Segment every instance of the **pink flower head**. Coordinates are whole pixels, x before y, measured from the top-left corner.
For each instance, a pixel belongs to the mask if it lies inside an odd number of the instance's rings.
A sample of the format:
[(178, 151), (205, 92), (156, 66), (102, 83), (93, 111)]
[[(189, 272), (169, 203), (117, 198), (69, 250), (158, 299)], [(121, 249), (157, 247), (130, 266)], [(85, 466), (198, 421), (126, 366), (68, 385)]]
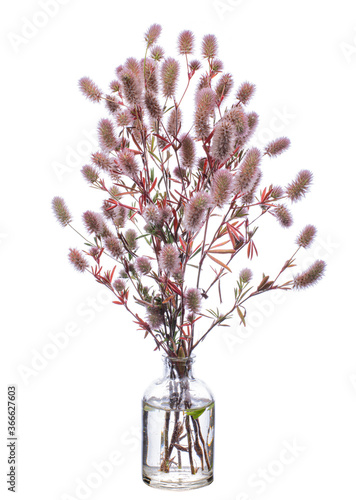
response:
[(185, 291), (184, 298), (185, 304), (189, 311), (195, 314), (196, 314), (200, 311), (201, 305), (201, 297), (202, 299), (201, 292), (196, 288), (190, 288)]
[(180, 130), (182, 121), (182, 114), (181, 110), (174, 107), (170, 113), (168, 118), (167, 127), (167, 133), (176, 138)]
[(155, 43), (159, 37), (162, 31), (162, 29), (161, 25), (157, 24), (152, 24), (147, 31), (144, 38), (146, 42), (148, 47), (149, 47)]
[(194, 35), (191, 31), (187, 30), (181, 32), (178, 39), (178, 48), (179, 54), (183, 55), (187, 55), (192, 53), (193, 52), (194, 42)]
[(290, 147), (290, 142), (289, 138), (285, 137), (280, 138), (273, 141), (268, 144), (265, 150), (265, 153), (270, 156), (277, 156), (279, 155)]
[(219, 104), (220, 103), (228, 96), (232, 89), (233, 85), (233, 80), (232, 75), (227, 73), (228, 74), (223, 74), (220, 78), (216, 86), (215, 91), (217, 96), (217, 100)]
[(98, 127), (99, 141), (101, 149), (106, 152), (110, 152), (117, 147), (118, 143), (112, 122), (108, 119), (105, 118), (99, 121)]
[(193, 72), (197, 71), (201, 68), (201, 64), (199, 60), (193, 60), (189, 62), (189, 67)]
[(246, 136), (249, 132), (249, 128), (248, 117), (240, 106), (235, 106), (229, 111), (225, 114), (225, 118), (233, 123), (236, 135), (240, 137)]
[(214, 174), (211, 186), (211, 195), (212, 199), (216, 205), (221, 209), (229, 199), (232, 193), (233, 189), (233, 174), (229, 171), (225, 169), (220, 169)]
[(188, 231), (195, 232), (199, 230), (202, 226), (204, 224), (207, 211), (212, 205), (212, 200), (210, 195), (207, 192), (201, 191), (195, 194), (185, 206), (184, 217), (184, 223), (185, 227)]
[(86, 181), (91, 184), (95, 183), (99, 178), (99, 174), (97, 170), (93, 167), (89, 165), (86, 165), (82, 167), (81, 172)]
[(317, 231), (316, 227), (312, 225), (307, 225), (301, 232), (298, 237), (296, 241), (296, 242), (300, 247), (307, 248), (311, 246), (316, 235)]
[(301, 198), (305, 196), (309, 189), (313, 178), (313, 174), (308, 170), (301, 170), (297, 175), (296, 179), (287, 186), (285, 192), (289, 199), (293, 202), (300, 200)]
[(141, 104), (142, 87), (142, 83), (141, 79), (139, 75), (133, 71), (129, 69), (125, 69), (121, 72), (120, 76), (123, 88), (123, 92), (126, 99), (130, 104), (137, 105)]
[(104, 171), (109, 172), (110, 172), (114, 165), (113, 160), (103, 152), (96, 152), (91, 155), (92, 160), (94, 164)]
[(162, 47), (155, 45), (157, 46), (152, 47), (150, 54), (152, 59), (156, 61), (159, 61), (164, 58), (164, 54), (165, 54), (164, 50)]
[(84, 272), (89, 266), (88, 262), (87, 261), (82, 255), (80, 251), (76, 249), (71, 249), (70, 248), (68, 258), (69, 256), (69, 260), (75, 268), (77, 270), (80, 272)]
[(104, 221), (102, 215), (98, 213), (91, 211), (87, 211), (83, 213), (83, 221), (86, 228), (89, 234), (94, 234), (98, 236), (99, 236), (103, 233), (104, 227)]
[(278, 186), (273, 186), (273, 188), (271, 192), (271, 196), (275, 199), (281, 198), (283, 196), (284, 192), (283, 188), (282, 187), (277, 185)]
[(116, 121), (118, 126), (122, 127), (126, 127), (132, 124), (133, 118), (130, 112), (126, 109), (120, 109), (116, 115)]
[(120, 229), (124, 227), (126, 223), (128, 216), (128, 209), (124, 207), (120, 206), (118, 206), (114, 210), (113, 209), (114, 213), (113, 221), (116, 227)]
[(216, 36), (212, 34), (208, 34), (203, 37), (202, 46), (202, 53), (203, 57), (209, 59), (213, 59), (217, 54), (218, 48), (218, 44)]
[(146, 90), (152, 93), (157, 94), (159, 90), (158, 75), (158, 68), (157, 64), (153, 61), (149, 59), (143, 59), (141, 62), (141, 70), (144, 75)]
[(124, 251), (122, 245), (120, 241), (117, 237), (113, 236), (108, 236), (110, 237), (105, 238), (104, 242), (105, 246), (108, 251), (114, 258), (118, 259), (122, 256)]
[(251, 148), (247, 153), (240, 167), (236, 180), (236, 188), (238, 192), (249, 192), (252, 188), (260, 172), (259, 165), (261, 161), (261, 154), (258, 148)]
[(222, 61), (218, 59), (213, 59), (211, 63), (211, 67), (212, 71), (218, 73), (216, 72), (221, 72), (223, 69), (223, 63)]
[(254, 94), (256, 89), (255, 85), (249, 82), (245, 82), (243, 83), (242, 83), (237, 92), (237, 98), (242, 104), (246, 105), (250, 101)]
[(197, 139), (201, 139), (207, 137), (210, 132), (209, 118), (216, 105), (216, 94), (212, 89), (208, 87), (204, 87), (199, 90), (196, 95), (196, 109), (195, 113), (194, 122)]
[(321, 260), (316, 260), (305, 272), (301, 273), (294, 277), (294, 288), (298, 289), (302, 289), (307, 288), (315, 284), (324, 276), (324, 272), (326, 267), (326, 263)]
[(132, 252), (136, 250), (138, 245), (137, 242), (137, 234), (135, 230), (131, 228), (129, 229), (127, 229), (124, 236), (126, 241), (127, 246), (128, 250)]
[(241, 270), (239, 276), (240, 280), (244, 283), (247, 283), (251, 281), (253, 276), (253, 275), (252, 271), (248, 268), (245, 268)]
[(211, 148), (211, 155), (221, 163), (228, 159), (232, 154), (234, 150), (234, 133), (233, 126), (232, 122), (223, 119), (216, 125)]
[(137, 174), (139, 170), (139, 166), (136, 160), (134, 152), (126, 148), (119, 152), (118, 156), (118, 160), (119, 166), (123, 173), (130, 178), (134, 178)]
[(53, 198), (52, 203), (52, 208), (54, 212), (55, 217), (56, 217), (58, 222), (64, 227), (68, 225), (72, 220), (72, 217), (69, 211), (63, 198), (57, 196)]
[(271, 211), (271, 212), (277, 219), (281, 226), (286, 228), (291, 226), (293, 223), (293, 219), (291, 213), (287, 207), (285, 205), (281, 204), (282, 205), (277, 205), (276, 208)]
[(135, 267), (136, 271), (138, 274), (147, 275), (151, 270), (151, 263), (150, 259), (144, 256), (141, 256), (136, 259), (135, 263)]
[(120, 106), (118, 98), (114, 95), (107, 94), (105, 98), (105, 103), (106, 107), (110, 113), (114, 115), (120, 108)]
[(90, 100), (94, 102), (98, 102), (100, 101), (102, 97), (102, 92), (97, 86), (91, 79), (87, 77), (84, 77), (79, 80), (79, 87), (82, 93)]
[(248, 136), (251, 137), (253, 133), (254, 133), (258, 125), (259, 119), (259, 117), (257, 113), (253, 111), (248, 113), (247, 112), (248, 130)]
[(116, 292), (120, 293), (124, 291), (126, 287), (126, 284), (124, 280), (120, 278), (119, 278), (114, 281), (113, 286), (116, 291)]
[(164, 97), (173, 97), (176, 91), (177, 83), (179, 72), (179, 63), (174, 59), (170, 57), (166, 59), (163, 63), (161, 71), (162, 90)]
[(162, 270), (168, 273), (172, 273), (178, 269), (180, 265), (179, 252), (176, 246), (172, 244), (166, 244), (162, 249), (159, 255), (159, 262)]
[(159, 220), (159, 212), (158, 208), (155, 204), (151, 203), (152, 204), (147, 205), (143, 213), (143, 218), (144, 218), (146, 222), (153, 224), (157, 224)]
[(195, 142), (191, 136), (184, 133), (180, 138), (181, 143), (181, 147), (179, 151), (181, 159), (182, 166), (185, 168), (191, 168), (195, 165), (196, 153)]
[(157, 306), (148, 306), (147, 309), (147, 320), (149, 324), (152, 329), (157, 329), (162, 325), (164, 321), (164, 317), (163, 312), (161, 308)]
[(160, 103), (158, 99), (155, 94), (151, 91), (147, 91), (146, 90), (144, 102), (145, 101), (146, 108), (151, 118), (156, 120), (160, 120), (162, 117), (162, 111)]

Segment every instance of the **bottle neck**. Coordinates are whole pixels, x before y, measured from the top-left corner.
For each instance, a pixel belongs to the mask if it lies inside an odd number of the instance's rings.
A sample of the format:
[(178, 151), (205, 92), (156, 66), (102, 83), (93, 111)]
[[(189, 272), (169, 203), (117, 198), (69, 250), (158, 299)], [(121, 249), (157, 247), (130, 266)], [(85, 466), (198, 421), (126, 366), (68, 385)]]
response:
[(168, 377), (172, 379), (193, 378), (193, 370), (192, 366), (195, 361), (195, 355), (189, 357), (183, 358), (178, 358), (174, 357), (164, 356), (164, 373), (165, 377)]

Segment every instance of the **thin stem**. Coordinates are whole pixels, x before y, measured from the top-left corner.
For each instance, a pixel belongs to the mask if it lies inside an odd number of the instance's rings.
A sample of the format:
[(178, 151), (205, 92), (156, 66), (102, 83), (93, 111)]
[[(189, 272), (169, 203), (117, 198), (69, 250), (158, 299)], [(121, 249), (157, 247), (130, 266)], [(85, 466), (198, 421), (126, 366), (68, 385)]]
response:
[(207, 233), (207, 231), (209, 219), (211, 209), (209, 207), (206, 219), (204, 234), (202, 248), (202, 255), (199, 264), (196, 289), (197, 288), (199, 288), (200, 277), (202, 268), (202, 265), (205, 257), (204, 253), (205, 249), (205, 245)]
[(189, 421), (189, 417), (190, 416), (186, 415), (185, 420), (185, 424), (187, 432), (188, 444), (188, 451), (190, 464), (191, 472), (194, 476), (195, 473), (195, 470), (193, 462), (192, 445), (191, 430)]
[(202, 442), (204, 455), (208, 470), (212, 469), (211, 468), (211, 465), (209, 459), (207, 451), (206, 444), (202, 435), (201, 428), (200, 424), (199, 419), (196, 419), (199, 435), (201, 442)]
[(225, 314), (216, 319), (204, 334), (193, 346), (192, 349), (192, 352), (203, 339), (207, 336), (209, 332), (219, 324), (221, 323), (233, 312), (237, 305), (237, 303), (235, 300), (234, 306)]

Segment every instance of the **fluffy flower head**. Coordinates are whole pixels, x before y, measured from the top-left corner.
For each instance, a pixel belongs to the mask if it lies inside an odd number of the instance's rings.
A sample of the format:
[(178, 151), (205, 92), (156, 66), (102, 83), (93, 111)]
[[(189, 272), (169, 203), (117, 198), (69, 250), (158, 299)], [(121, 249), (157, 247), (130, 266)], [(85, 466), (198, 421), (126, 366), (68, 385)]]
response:
[(161, 33), (162, 29), (161, 25), (157, 24), (152, 24), (148, 29), (146, 33), (144, 38), (147, 43), (148, 48), (149, 47), (155, 43), (159, 37)]
[(232, 193), (233, 187), (233, 174), (229, 171), (225, 169), (220, 169), (214, 174), (211, 187), (211, 196), (214, 203), (221, 209), (229, 199)]
[(190, 54), (193, 52), (194, 42), (194, 35), (191, 31), (187, 30), (181, 32), (178, 39), (178, 50), (181, 55)]
[(91, 79), (87, 77), (84, 77), (79, 80), (79, 87), (82, 93), (90, 100), (94, 102), (98, 102), (100, 101), (102, 97), (102, 92), (97, 86)]
[(200, 311), (201, 305), (201, 297), (202, 299), (201, 292), (196, 288), (190, 288), (188, 289), (187, 289), (184, 296), (185, 302), (185, 304), (189, 311), (196, 314)]
[(162, 86), (162, 90), (164, 97), (173, 97), (176, 91), (177, 83), (179, 72), (179, 63), (174, 59), (170, 57), (165, 60), (162, 66), (161, 74)]
[(202, 46), (202, 53), (203, 57), (208, 59), (212, 59), (217, 56), (218, 46), (218, 44), (216, 36), (212, 34), (208, 34), (203, 37)]
[(185, 227), (188, 231), (195, 232), (199, 230), (204, 223), (207, 210), (211, 207), (212, 203), (211, 196), (207, 192), (201, 191), (195, 194), (185, 206), (184, 217), (184, 223)]
[(52, 208), (54, 212), (55, 216), (60, 224), (64, 227), (68, 225), (72, 220), (72, 217), (69, 211), (63, 198), (57, 196), (53, 198), (52, 203)]
[(294, 202), (299, 200), (306, 195), (310, 187), (313, 177), (312, 173), (308, 170), (301, 170), (297, 175), (296, 179), (292, 182), (286, 187), (286, 194), (291, 201)]
[(265, 153), (270, 156), (277, 156), (279, 155), (290, 147), (290, 142), (289, 138), (285, 137), (280, 138), (273, 141), (268, 144), (265, 150)]
[(243, 83), (242, 83), (237, 92), (237, 98), (242, 104), (246, 105), (250, 101), (253, 96), (255, 92), (255, 85), (249, 82), (245, 82)]
[(310, 247), (313, 242), (316, 235), (317, 231), (316, 227), (312, 225), (307, 225), (301, 232), (298, 237), (296, 241), (297, 245), (301, 247), (306, 248)]
[(270, 212), (276, 217), (281, 226), (286, 228), (291, 226), (293, 223), (293, 219), (291, 213), (285, 205), (281, 204), (276, 206), (277, 207)]
[(294, 288), (298, 289), (302, 289), (307, 288), (315, 284), (324, 276), (324, 272), (326, 267), (326, 263), (321, 260), (316, 260), (305, 272), (301, 273), (294, 277)]
[(107, 152), (111, 152), (112, 150), (116, 148), (118, 143), (117, 140), (112, 122), (108, 119), (105, 118), (99, 121), (98, 128), (99, 141), (101, 149)]
[(253, 276), (251, 269), (247, 268), (245, 268), (241, 270), (239, 276), (240, 279), (243, 283), (247, 283), (251, 281)]
[(69, 250), (69, 254), (68, 256), (71, 263), (75, 268), (77, 270), (80, 272), (84, 272), (89, 266), (88, 262), (87, 261), (83, 256), (79, 250), (75, 249), (71, 249)]
[(129, 177), (132, 178), (136, 176), (139, 170), (139, 166), (136, 160), (135, 155), (131, 150), (125, 148), (119, 152), (118, 156), (118, 160), (119, 166), (123, 173)]
[(177, 248), (172, 244), (166, 244), (161, 251), (159, 255), (159, 262), (162, 270), (168, 273), (172, 273), (178, 269), (180, 265), (179, 252)]

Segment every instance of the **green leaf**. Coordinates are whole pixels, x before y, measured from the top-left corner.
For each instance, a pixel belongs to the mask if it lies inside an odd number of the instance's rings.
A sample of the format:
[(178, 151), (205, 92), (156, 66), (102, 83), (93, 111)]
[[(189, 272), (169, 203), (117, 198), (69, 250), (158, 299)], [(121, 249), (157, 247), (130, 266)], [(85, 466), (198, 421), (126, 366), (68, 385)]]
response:
[(194, 254), (191, 255), (190, 259), (191, 259), (193, 258), (201, 252), (202, 248), (201, 247), (197, 249), (194, 253)]
[(148, 153), (152, 156), (160, 163), (160, 159), (155, 155), (157, 154), (155, 154), (151, 151)]
[(186, 411), (186, 415), (190, 415), (191, 416), (195, 419), (199, 418), (204, 412), (206, 408), (200, 408), (202, 409), (190, 410)]
[(243, 323), (246, 328), (246, 323), (243, 313), (240, 308), (241, 307), (237, 306), (237, 311), (242, 323)]
[(145, 404), (143, 410), (146, 411), (155, 411), (153, 410), (155, 409), (147, 404)]
[(150, 234), (148, 233), (144, 234), (143, 234), (137, 237), (136, 240), (139, 239), (144, 238), (148, 236), (150, 236)]

